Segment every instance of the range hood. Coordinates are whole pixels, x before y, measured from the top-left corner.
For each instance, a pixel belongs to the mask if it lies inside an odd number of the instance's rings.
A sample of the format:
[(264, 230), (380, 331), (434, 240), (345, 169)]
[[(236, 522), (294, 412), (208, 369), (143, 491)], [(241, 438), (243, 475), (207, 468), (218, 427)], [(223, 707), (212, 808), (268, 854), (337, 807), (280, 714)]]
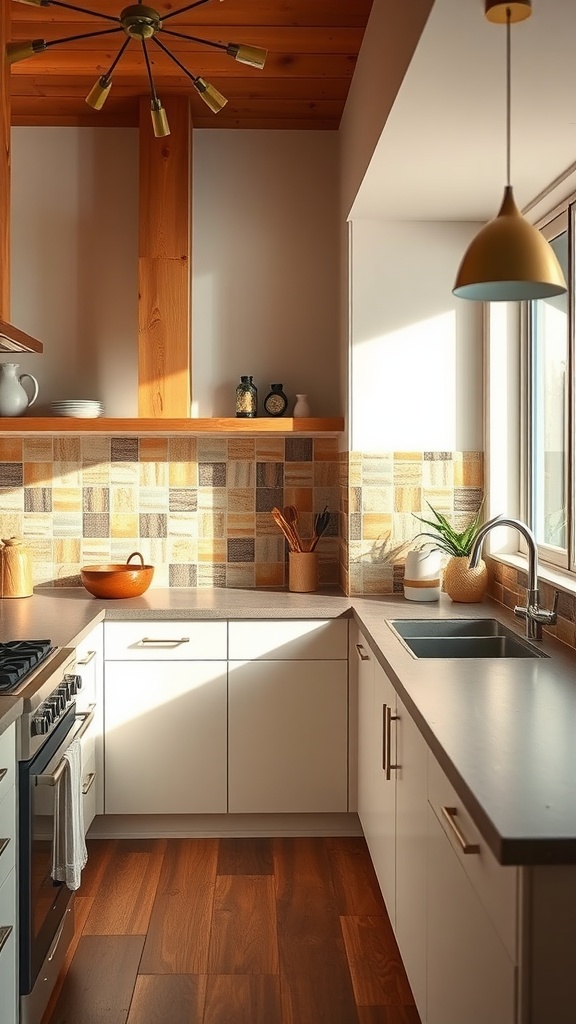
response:
[(0, 352), (19, 353), (24, 353), (28, 352), (39, 353), (43, 353), (43, 344), (23, 331), (0, 319)]

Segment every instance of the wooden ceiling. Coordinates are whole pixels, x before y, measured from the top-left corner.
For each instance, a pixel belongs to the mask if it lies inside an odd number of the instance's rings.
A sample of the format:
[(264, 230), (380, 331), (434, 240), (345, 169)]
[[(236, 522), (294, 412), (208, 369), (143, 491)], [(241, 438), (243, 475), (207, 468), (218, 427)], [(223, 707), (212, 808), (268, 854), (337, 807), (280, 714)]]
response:
[[(149, 48), (155, 84), (160, 100), (172, 94), (189, 94), (194, 127), (203, 128), (298, 129), (337, 129), (343, 110), (373, 0), (225, 0), (205, 0), (200, 6), (170, 20), (170, 29), (220, 42), (246, 43), (269, 49), (266, 66), (262, 71), (240, 64), (219, 50), (160, 34), (160, 38), (193, 74), (202, 76), (228, 98), (228, 104), (216, 115), (200, 99), (187, 76), (151, 41)], [(13, 125), (138, 126), (140, 97), (149, 95), (147, 75), (140, 45), (132, 39), (113, 75), (113, 85), (102, 111), (93, 111), (84, 100), (97, 78), (108, 70), (125, 37), (122, 31), (111, 35), (62, 43), (11, 66), (11, 119)], [(112, 27), (109, 21), (53, 5), (39, 7), (11, 0), (11, 41), (41, 38), (47, 41)], [(69, 0), (73, 5), (118, 18), (128, 0)], [(186, 0), (148, 0), (161, 17), (183, 6)]]

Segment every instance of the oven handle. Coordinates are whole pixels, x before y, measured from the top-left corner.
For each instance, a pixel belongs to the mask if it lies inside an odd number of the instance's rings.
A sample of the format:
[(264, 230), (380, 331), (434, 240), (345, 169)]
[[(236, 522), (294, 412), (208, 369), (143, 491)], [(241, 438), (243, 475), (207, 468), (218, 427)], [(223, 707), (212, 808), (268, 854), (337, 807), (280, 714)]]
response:
[[(43, 785), (56, 786), (65, 770), (66, 762), (64, 758), (62, 758), (55, 769), (51, 774), (40, 774), (35, 777), (35, 785)], [(81, 725), (76, 734), (72, 737), (71, 742), (75, 739), (81, 739), (90, 726), (95, 716), (96, 708), (96, 704), (91, 704), (86, 712), (81, 712), (76, 715), (76, 719), (81, 721)]]

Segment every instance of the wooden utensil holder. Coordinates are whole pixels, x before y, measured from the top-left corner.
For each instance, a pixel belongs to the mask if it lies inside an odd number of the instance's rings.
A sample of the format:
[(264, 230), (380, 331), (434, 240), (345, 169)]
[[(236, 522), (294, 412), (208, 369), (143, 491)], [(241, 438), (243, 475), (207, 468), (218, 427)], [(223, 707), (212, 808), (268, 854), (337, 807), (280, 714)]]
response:
[(288, 557), (289, 561), (288, 580), (288, 590), (294, 592), (312, 592), (318, 589), (318, 552), (296, 552), (290, 551)]

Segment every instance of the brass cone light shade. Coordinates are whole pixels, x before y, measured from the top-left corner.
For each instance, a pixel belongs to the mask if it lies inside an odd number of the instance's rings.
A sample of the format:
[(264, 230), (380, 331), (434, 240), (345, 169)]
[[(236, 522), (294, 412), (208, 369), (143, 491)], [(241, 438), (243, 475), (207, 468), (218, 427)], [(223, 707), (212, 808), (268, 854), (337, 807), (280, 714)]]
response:
[(507, 96), (507, 183), (502, 204), (498, 213), (474, 238), (461, 261), (453, 291), (457, 297), (479, 301), (520, 301), (546, 298), (565, 293), (567, 288), (562, 269), (552, 248), (540, 232), (523, 217), (515, 202), (510, 177), (510, 26), (512, 21), (524, 20), (532, 13), (530, 0), (503, 3), (499, 0), (486, 0), (486, 17), (491, 21), (505, 24), (507, 33), (506, 62)]
[(170, 134), (166, 113), (156, 92), (147, 44), (153, 43), (169, 57), (192, 82), (197, 92), (209, 108), (216, 114), (228, 101), (217, 88), (198, 75), (192, 73), (159, 37), (159, 33), (220, 50), (239, 62), (259, 69), (263, 68), (267, 57), (267, 52), (264, 48), (238, 43), (225, 43), (196, 37), (165, 27), (170, 20), (178, 15), (204, 5), (210, 0), (197, 0), (162, 16), (153, 8), (140, 2), (131, 4), (123, 9), (117, 17), (59, 0), (18, 0), (23, 3), (43, 8), (52, 6), (76, 11), (101, 19), (113, 27), (52, 40), (38, 39), (8, 43), (6, 49), (6, 61), (11, 64), (28, 58), (53, 46), (72, 41), (123, 32), (125, 37), (119, 51), (106, 73), (99, 77), (86, 98), (86, 102), (95, 110), (101, 110), (112, 88), (112, 75), (130, 41), (134, 40), (141, 45), (150, 88), (152, 124), (155, 136), (161, 138)]

